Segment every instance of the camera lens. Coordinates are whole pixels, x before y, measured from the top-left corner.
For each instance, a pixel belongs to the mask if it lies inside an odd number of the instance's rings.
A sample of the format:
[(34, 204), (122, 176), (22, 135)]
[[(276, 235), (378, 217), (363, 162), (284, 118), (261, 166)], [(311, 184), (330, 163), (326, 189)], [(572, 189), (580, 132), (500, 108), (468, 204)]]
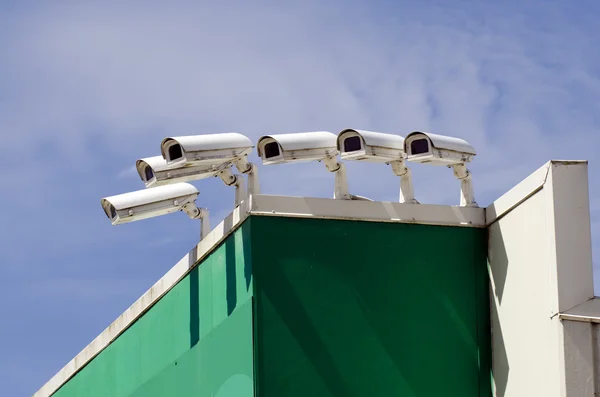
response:
[(411, 154), (414, 155), (428, 153), (429, 151), (429, 143), (428, 139), (418, 139), (411, 142)]
[(279, 144), (276, 142), (270, 142), (265, 145), (264, 149), (266, 158), (270, 158), (279, 156), (280, 154)]
[(173, 161), (183, 157), (183, 154), (181, 145), (177, 144), (170, 146), (168, 150), (170, 160)]
[(349, 152), (358, 151), (362, 149), (361, 138), (358, 136), (353, 136), (344, 140), (344, 152)]
[(154, 174), (152, 169), (150, 166), (146, 166), (144, 171), (145, 173), (145, 178), (146, 182), (150, 181), (154, 176)]

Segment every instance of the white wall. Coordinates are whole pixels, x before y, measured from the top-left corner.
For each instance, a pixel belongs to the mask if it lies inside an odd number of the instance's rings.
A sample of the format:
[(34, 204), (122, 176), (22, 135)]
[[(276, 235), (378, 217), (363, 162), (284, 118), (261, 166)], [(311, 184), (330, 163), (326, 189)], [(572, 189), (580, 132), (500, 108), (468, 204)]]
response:
[(489, 270), (491, 287), (493, 370), (496, 397), (544, 396), (549, 397), (594, 397), (594, 386), (591, 324), (564, 322), (560, 314), (593, 297), (589, 201), (586, 162), (564, 162), (554, 161), (545, 165), (486, 209), (486, 217), (489, 224)]
[(590, 394), (592, 390), (600, 397), (600, 298), (595, 297), (559, 315), (564, 324), (565, 344), (565, 367), (566, 373), (571, 375), (567, 378), (569, 382), (568, 389), (580, 389), (584, 396)]

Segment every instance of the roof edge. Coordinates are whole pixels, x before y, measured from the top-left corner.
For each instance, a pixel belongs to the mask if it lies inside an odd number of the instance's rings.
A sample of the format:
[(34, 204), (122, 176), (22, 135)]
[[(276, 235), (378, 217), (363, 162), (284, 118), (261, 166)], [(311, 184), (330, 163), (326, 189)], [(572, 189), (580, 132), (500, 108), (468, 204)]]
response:
[(490, 226), (543, 188), (547, 181), (550, 172), (553, 167), (558, 166), (579, 165), (589, 163), (585, 160), (551, 160), (546, 163), (492, 203), (485, 210), (486, 224)]
[(409, 204), (394, 202), (388, 202), (352, 200), (340, 200), (324, 198), (299, 197), (264, 195), (253, 195), (251, 202), (250, 213), (254, 215), (322, 219), (330, 219), (395, 223), (411, 223), (446, 226), (476, 227), (485, 228), (485, 209), (477, 207), (465, 207), (442, 205), (418, 204)]

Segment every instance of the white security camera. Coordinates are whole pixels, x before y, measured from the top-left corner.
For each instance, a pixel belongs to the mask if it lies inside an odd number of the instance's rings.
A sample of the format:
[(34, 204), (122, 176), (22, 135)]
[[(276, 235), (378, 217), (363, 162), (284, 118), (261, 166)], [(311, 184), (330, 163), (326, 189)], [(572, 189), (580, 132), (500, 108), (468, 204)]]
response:
[(423, 163), (433, 165), (452, 167), (455, 175), (461, 182), (461, 206), (477, 206), (474, 196), (471, 174), (467, 168), (466, 163), (470, 162), (476, 154), (475, 149), (465, 140), (458, 138), (434, 134), (418, 131), (414, 131), (407, 135), (404, 142), (404, 148), (408, 161)]
[(218, 172), (206, 166), (194, 166), (184, 167), (176, 165), (169, 165), (161, 155), (137, 160), (136, 165), (137, 172), (147, 188), (182, 182), (186, 182), (208, 178), (216, 176)]
[(169, 165), (177, 164), (214, 166), (219, 167), (226, 163), (232, 163), (239, 158), (249, 154), (253, 147), (251, 140), (243, 135), (238, 133), (224, 133), (220, 134), (210, 134), (190, 136), (170, 137), (165, 138), (161, 144), (161, 149), (162, 155)]
[(167, 137), (161, 142), (161, 153), (168, 166), (195, 167), (203, 167), (208, 170), (223, 171), (235, 165), (239, 172), (248, 175), (248, 194), (259, 194), (258, 177), (256, 167), (248, 161), (248, 156), (254, 147), (250, 139), (240, 133), (222, 133), (220, 134), (208, 134), (191, 136)]
[(341, 159), (367, 161), (371, 162), (388, 163), (394, 161), (400, 161), (404, 159), (404, 138), (398, 135), (369, 131), (353, 129), (345, 129), (338, 134), (337, 141), (337, 147), (340, 152)]
[(433, 165), (439, 165), (452, 166), (456, 164), (464, 164), (471, 161), (472, 157), (476, 155), (475, 149), (466, 141), (458, 138), (445, 136), (423, 132), (415, 131), (407, 135), (404, 142), (404, 150), (407, 155), (407, 159), (412, 162), (427, 163)]
[(335, 183), (334, 198), (339, 199), (348, 199), (359, 198), (349, 194), (345, 166), (336, 159), (338, 153), (336, 141), (337, 137), (333, 133), (325, 131), (317, 131), (315, 132), (307, 132), (269, 135), (260, 137), (257, 144), (258, 153), (264, 165), (268, 165), (295, 162), (322, 161), (326, 166), (329, 171), (335, 173)]
[(234, 175), (229, 167), (216, 172), (213, 168), (205, 166), (182, 166), (177, 164), (169, 165), (162, 156), (157, 156), (153, 157), (136, 160), (136, 168), (141, 179), (148, 188), (183, 182), (187, 182), (204, 179), (212, 177), (220, 177), (227, 186), (236, 186), (235, 205), (238, 206), (246, 195), (244, 182), (240, 175)]
[(199, 194), (198, 190), (193, 185), (186, 183), (175, 184), (121, 194), (101, 199), (101, 204), (107, 217), (111, 220), (112, 225), (117, 225), (173, 213), (179, 211), (183, 211), (192, 219), (200, 219), (202, 222), (202, 230), (201, 237), (204, 237), (210, 229), (207, 210), (196, 206), (195, 201)]
[(334, 134), (326, 131), (318, 131), (314, 132), (307, 132), (271, 135), (261, 137), (257, 144), (258, 153), (265, 165), (293, 162), (320, 161), (329, 157), (335, 157), (338, 153)]
[(396, 175), (401, 177), (400, 195), (399, 200), (402, 203), (419, 203), (415, 201), (410, 169), (405, 165), (404, 138), (398, 135), (369, 131), (353, 129), (345, 129), (338, 134), (337, 141), (337, 146), (342, 160), (352, 160), (373, 162), (389, 164)]

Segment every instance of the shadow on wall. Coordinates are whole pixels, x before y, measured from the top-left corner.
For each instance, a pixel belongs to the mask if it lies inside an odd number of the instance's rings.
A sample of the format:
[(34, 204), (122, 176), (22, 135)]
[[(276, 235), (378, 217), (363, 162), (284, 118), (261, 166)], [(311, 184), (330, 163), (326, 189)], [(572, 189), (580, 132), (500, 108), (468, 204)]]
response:
[(488, 229), (488, 247), (495, 247), (488, 250), (488, 265), (492, 284), (490, 287), (493, 294), (501, 305), (507, 277), (508, 267), (508, 258), (501, 230), (498, 227), (499, 233), (492, 233), (490, 229)]
[(231, 235), (225, 240), (226, 266), (226, 288), (227, 310), (227, 316), (231, 315), (235, 309), (237, 304), (237, 290), (236, 285), (237, 281), (236, 272), (236, 235)]
[[(485, 231), (480, 229), (435, 227), (431, 226), (286, 219), (257, 231), (261, 238), (254, 247), (261, 256), (255, 267), (257, 299), (258, 376), (261, 395), (313, 396), (373, 396), (398, 395), (417, 397), (422, 395), (469, 396), (489, 395), (490, 374), (488, 364), (489, 345), (478, 337), (479, 325), (489, 331)], [(483, 306), (478, 306), (475, 264), (480, 266), (477, 278), (484, 287)], [(485, 349), (484, 379), (480, 378), (479, 363), (481, 348)], [(486, 320), (479, 324), (478, 308), (486, 309)], [(338, 244), (343, 250), (332, 250), (329, 246)], [(323, 244), (324, 234), (334, 240)], [(300, 250), (292, 241), (303, 241)]]
[[(352, 396), (356, 395), (339, 371), (335, 361), (330, 352), (330, 348), (321, 337), (305, 307), (305, 303), (298, 296), (284, 271), (282, 266), (273, 266), (269, 268), (270, 280), (276, 280), (276, 282), (265, 282), (262, 286), (262, 291), (289, 330), (301, 330), (301, 333), (294, 333), (294, 338), (313, 367), (317, 372), (327, 388), (331, 396)], [(261, 339), (263, 335), (259, 334), (258, 346), (265, 346)]]
[(496, 397), (505, 397), (506, 390), (510, 371), (510, 367), (502, 331), (501, 323), (498, 315), (501, 305), (508, 272), (509, 262), (502, 232), (498, 226), (498, 233), (493, 233), (490, 226), (488, 230), (488, 272), (490, 283), (490, 291), (492, 346), (492, 374)]
[[(289, 281), (296, 278), (284, 271), (289, 264), (269, 268), (271, 282), (261, 284), (261, 290), (285, 325), (322, 382), (328, 390), (330, 396), (358, 396), (367, 391), (356, 388), (378, 385), (370, 391), (371, 395), (383, 395), (384, 391), (417, 397), (431, 390), (433, 385), (417, 382), (422, 376), (422, 368), (430, 368), (428, 373), (437, 374), (457, 371), (446, 367), (447, 361), (437, 359), (432, 350), (444, 357), (457, 357), (456, 365), (470, 375), (475, 389), (478, 382), (477, 336), (473, 317), (464, 320), (452, 301), (445, 293), (427, 294), (427, 306), (440, 308), (432, 321), (431, 310), (418, 312), (411, 309), (415, 301), (407, 297), (396, 304), (384, 305), (391, 288), (373, 289), (373, 280), (366, 276), (327, 286), (338, 295), (329, 302), (322, 300), (317, 309), (307, 310), (308, 296), (298, 294), (297, 287)], [(465, 390), (464, 377), (444, 377), (444, 390)], [(330, 312), (331, 322), (315, 319), (316, 312)], [(363, 364), (345, 365), (342, 358), (351, 362), (362, 357)], [(322, 297), (321, 287), (313, 285), (312, 292)], [(369, 365), (377, 368), (375, 374), (368, 370)], [(338, 273), (333, 279), (341, 280), (344, 274)], [(406, 340), (411, 340), (411, 348), (407, 347)], [(389, 312), (400, 314), (390, 318)], [(440, 334), (441, 326), (445, 332)]]
[[(199, 342), (200, 336), (199, 321), (200, 323), (199, 308), (199, 266), (194, 266), (188, 278), (190, 285), (190, 302), (189, 306), (190, 312), (189, 318), (190, 338), (190, 348), (194, 347)], [(188, 259), (189, 259), (188, 266), (193, 267), (197, 261), (197, 251), (195, 247), (189, 252)]]
[[(230, 234), (223, 243), (225, 247), (226, 297), (227, 311), (227, 315), (230, 316), (236, 308), (238, 303), (236, 254), (237, 246), (240, 241), (235, 240), (241, 240), (244, 265), (244, 275), (246, 291), (250, 289), (252, 277), (250, 237), (250, 230), (249, 225), (240, 228), (242, 235)], [(199, 267), (196, 247), (189, 252), (188, 259), (188, 267), (192, 269), (188, 278), (190, 285), (190, 313), (189, 317), (190, 321), (189, 327), (190, 331), (190, 347), (194, 347), (200, 341), (200, 324), (199, 301), (200, 297), (199, 290)], [(224, 221), (224, 230), (232, 230), (233, 226), (232, 217), (227, 217)]]

